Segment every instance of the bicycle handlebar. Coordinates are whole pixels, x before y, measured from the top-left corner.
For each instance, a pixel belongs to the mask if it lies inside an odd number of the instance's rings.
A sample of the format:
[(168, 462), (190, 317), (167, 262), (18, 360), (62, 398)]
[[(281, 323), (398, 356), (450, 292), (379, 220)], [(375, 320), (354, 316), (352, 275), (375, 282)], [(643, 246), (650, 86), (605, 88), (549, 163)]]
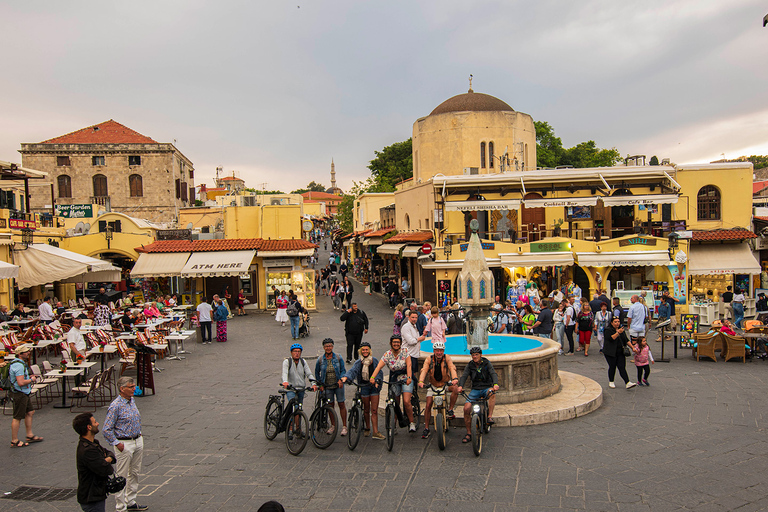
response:
[[(492, 395), (496, 394), (496, 392), (492, 387), (487, 389), (485, 395), (480, 397), (479, 400), (487, 401)], [(470, 399), (468, 393), (462, 391), (460, 394), (464, 397), (466, 401), (471, 402), (475, 401)]]

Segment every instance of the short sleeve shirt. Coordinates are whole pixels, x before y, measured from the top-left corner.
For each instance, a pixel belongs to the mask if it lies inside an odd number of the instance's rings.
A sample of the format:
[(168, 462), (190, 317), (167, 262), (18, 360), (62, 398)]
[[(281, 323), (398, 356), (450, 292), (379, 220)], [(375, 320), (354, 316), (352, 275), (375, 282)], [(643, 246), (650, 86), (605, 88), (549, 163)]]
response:
[(204, 322), (211, 322), (211, 313), (212, 309), (211, 305), (206, 302), (204, 302), (196, 307), (199, 317), (199, 321)]
[(630, 306), (627, 317), (631, 319), (630, 329), (636, 331), (641, 331), (644, 329), (645, 319), (645, 307), (639, 302), (635, 302)]
[(31, 383), (23, 386), (19, 386), (17, 382), (17, 376), (21, 376), (25, 379), (29, 379), (29, 374), (26, 365), (18, 361), (15, 361), (9, 364), (11, 364), (9, 371), (9, 377), (11, 381), (12, 387), (15, 391), (19, 391), (25, 394), (30, 394), (31, 390)]

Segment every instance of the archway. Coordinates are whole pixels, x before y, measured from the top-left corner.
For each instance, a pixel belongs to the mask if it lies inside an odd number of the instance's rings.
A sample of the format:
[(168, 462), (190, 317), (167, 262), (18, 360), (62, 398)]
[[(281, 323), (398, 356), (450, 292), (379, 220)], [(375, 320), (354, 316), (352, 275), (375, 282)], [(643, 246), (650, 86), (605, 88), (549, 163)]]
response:
[[(531, 208), (527, 207), (523, 204), (521, 207), (521, 234), (523, 238), (527, 238), (528, 242), (538, 241), (545, 236), (546, 226), (545, 208)], [(524, 198), (525, 200), (534, 199), (542, 199), (541, 195), (537, 193), (527, 193)]]

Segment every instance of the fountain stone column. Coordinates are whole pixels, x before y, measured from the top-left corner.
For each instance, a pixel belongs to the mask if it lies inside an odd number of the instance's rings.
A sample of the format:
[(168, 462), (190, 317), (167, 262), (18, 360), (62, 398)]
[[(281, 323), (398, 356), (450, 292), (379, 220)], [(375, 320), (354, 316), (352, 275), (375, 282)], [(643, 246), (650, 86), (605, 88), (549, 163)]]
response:
[(466, 316), (467, 320), (467, 343), (468, 347), (478, 346), (483, 349), (488, 349), (488, 328), (487, 320), (494, 297), (495, 284), (493, 275), (488, 266), (477, 231), (479, 227), (478, 221), (474, 218), (470, 223), (470, 228), (472, 232), (457, 283), (460, 303), (468, 309)]

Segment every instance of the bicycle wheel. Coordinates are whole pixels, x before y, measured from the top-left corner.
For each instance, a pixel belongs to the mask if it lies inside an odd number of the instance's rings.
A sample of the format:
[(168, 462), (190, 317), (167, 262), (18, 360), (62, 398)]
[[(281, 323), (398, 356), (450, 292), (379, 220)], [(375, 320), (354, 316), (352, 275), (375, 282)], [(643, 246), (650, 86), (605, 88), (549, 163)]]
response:
[(330, 405), (325, 405), (313, 413), (311, 425), (311, 438), (314, 445), (319, 448), (324, 449), (330, 446), (335, 439), (338, 429), (338, 421), (334, 410)]
[(397, 426), (397, 420), (395, 412), (393, 405), (387, 405), (385, 413), (385, 430), (387, 450), (390, 451), (392, 450), (394, 442), (394, 438)]
[(359, 442), (363, 431), (363, 425), (362, 412), (360, 408), (355, 406), (351, 408), (348, 418), (348, 431), (347, 442), (349, 450), (354, 450)]
[(282, 408), (280, 403), (276, 401), (270, 401), (267, 405), (264, 417), (264, 434), (268, 440), (272, 440), (278, 435), (280, 419), (282, 415)]
[(286, 446), (289, 452), (295, 456), (301, 454), (307, 443), (307, 436), (309, 427), (309, 423), (305, 413), (302, 411), (296, 411), (292, 416), (286, 428), (285, 437)]
[(411, 402), (416, 430), (418, 432), (420, 424), (421, 408), (419, 398), (415, 390), (411, 397)]
[(471, 421), (471, 429), (472, 445), (473, 451), (476, 456), (479, 456), (482, 450), (482, 437), (483, 433), (482, 424), (479, 414), (473, 414)]
[(442, 413), (438, 412), (435, 417), (435, 429), (437, 437), (438, 446), (441, 451), (445, 449), (446, 445), (445, 420)]

